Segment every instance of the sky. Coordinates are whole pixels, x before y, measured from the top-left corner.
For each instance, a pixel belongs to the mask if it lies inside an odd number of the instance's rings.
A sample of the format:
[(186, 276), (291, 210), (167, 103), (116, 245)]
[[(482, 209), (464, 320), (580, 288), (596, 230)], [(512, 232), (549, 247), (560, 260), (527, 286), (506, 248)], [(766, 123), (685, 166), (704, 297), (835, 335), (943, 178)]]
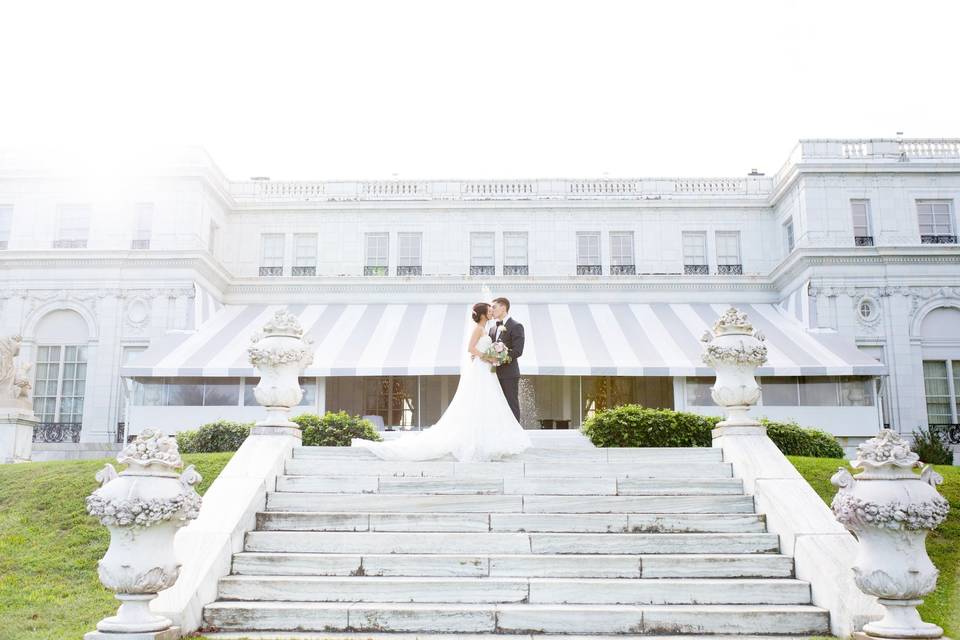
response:
[(773, 175), (799, 138), (846, 137), (960, 137), (960, 48), (957, 44), (960, 2), (817, 0), (615, 2), (609, 0), (474, 2), (271, 1), (65, 2), (0, 0), (0, 148), (54, 146), (78, 149), (94, 163), (114, 149), (186, 144), (204, 146), (230, 179), (374, 179), (699, 176), (741, 176), (754, 168)]

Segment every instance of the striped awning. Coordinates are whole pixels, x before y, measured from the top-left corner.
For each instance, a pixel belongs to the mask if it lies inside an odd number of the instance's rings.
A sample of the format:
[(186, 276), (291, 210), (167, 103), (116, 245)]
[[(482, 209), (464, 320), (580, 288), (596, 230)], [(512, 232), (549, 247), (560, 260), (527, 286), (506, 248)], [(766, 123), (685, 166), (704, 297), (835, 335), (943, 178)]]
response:
[[(333, 304), (329, 305), (226, 305), (195, 332), (167, 334), (152, 342), (150, 348), (121, 369), (121, 375), (135, 377), (230, 377), (258, 375), (246, 360), (250, 336), (281, 308), (296, 314), (315, 345), (314, 361), (304, 376), (458, 375), (460, 354), (469, 325), (467, 304)], [(542, 375), (710, 376), (714, 371), (701, 363), (702, 345), (698, 339), (729, 306), (720, 304), (681, 304), (577, 303), (513, 305), (510, 315), (525, 326), (526, 347), (519, 361), (522, 374)], [(780, 312), (774, 304), (735, 304), (767, 338), (769, 363), (758, 371), (761, 376), (820, 375), (876, 375), (886, 373), (885, 366), (859, 351), (850, 340), (834, 334), (808, 332), (796, 318)]]

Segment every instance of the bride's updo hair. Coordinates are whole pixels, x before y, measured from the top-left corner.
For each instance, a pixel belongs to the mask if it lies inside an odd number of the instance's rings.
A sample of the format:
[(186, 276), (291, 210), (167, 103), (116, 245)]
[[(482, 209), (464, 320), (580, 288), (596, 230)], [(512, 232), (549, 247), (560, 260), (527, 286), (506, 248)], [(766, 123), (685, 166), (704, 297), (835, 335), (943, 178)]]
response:
[(483, 319), (485, 319), (489, 309), (490, 305), (486, 303), (481, 302), (474, 305), (473, 310), (472, 318), (474, 322), (479, 322)]

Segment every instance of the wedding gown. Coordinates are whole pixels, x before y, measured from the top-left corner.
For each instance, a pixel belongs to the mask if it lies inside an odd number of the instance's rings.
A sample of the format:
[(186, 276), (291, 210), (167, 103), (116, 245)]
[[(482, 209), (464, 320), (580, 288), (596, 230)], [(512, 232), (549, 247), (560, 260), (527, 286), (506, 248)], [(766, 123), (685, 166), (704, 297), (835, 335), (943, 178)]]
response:
[[(450, 454), (458, 461), (488, 461), (519, 453), (531, 446), (530, 438), (513, 415), (500, 386), (497, 375), (486, 361), (476, 358), (461, 365), (461, 376), (455, 395), (438, 422), (425, 431), (403, 435), (397, 439), (381, 442), (353, 439), (350, 446), (367, 448), (383, 460), (419, 461), (440, 458)], [(475, 348), (482, 352), (491, 346), (492, 341), (488, 335), (482, 335)]]

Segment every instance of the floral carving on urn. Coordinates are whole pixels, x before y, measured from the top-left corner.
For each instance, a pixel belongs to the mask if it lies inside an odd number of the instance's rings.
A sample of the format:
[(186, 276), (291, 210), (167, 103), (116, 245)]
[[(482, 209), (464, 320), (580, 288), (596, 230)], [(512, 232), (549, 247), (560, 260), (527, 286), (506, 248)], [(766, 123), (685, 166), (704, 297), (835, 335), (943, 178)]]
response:
[(248, 348), (249, 361), (260, 372), (260, 381), (253, 391), (258, 403), (267, 409), (267, 417), (256, 426), (299, 428), (288, 417), (290, 408), (299, 404), (304, 394), (299, 384), (299, 377), (303, 371), (313, 360), (313, 342), (305, 337), (297, 316), (281, 309), (263, 328), (251, 337), (251, 344)]
[(747, 416), (748, 409), (759, 400), (761, 392), (755, 377), (755, 370), (767, 361), (767, 348), (764, 343), (765, 337), (751, 325), (746, 314), (731, 306), (717, 321), (711, 331), (706, 331), (700, 341), (705, 345), (702, 361), (716, 371), (716, 379), (711, 391), (712, 399), (726, 410), (726, 419), (718, 423), (718, 427), (731, 426), (759, 427), (759, 423)]
[(174, 552), (174, 537), (177, 530), (198, 516), (202, 500), (193, 487), (202, 480), (192, 465), (179, 474), (175, 471), (183, 466), (175, 438), (147, 429), (125, 447), (117, 457), (117, 463), (129, 465), (119, 474), (109, 463), (95, 476), (101, 486), (86, 499), (87, 511), (109, 529), (111, 536), (109, 548), (98, 564), (98, 575), (104, 586), (114, 591), (121, 604), (116, 615), (102, 620), (97, 626), (98, 631), (110, 633), (149, 633), (167, 630), (171, 625), (171, 620), (152, 614), (148, 604), (162, 590), (173, 586), (179, 576), (180, 567)]
[[(900, 435), (886, 428), (880, 434), (859, 446), (857, 458), (850, 466), (864, 470), (854, 476), (841, 467), (830, 481), (839, 489), (831, 505), (838, 521), (856, 536), (860, 543), (853, 569), (855, 583), (863, 592), (877, 597), (879, 603), (885, 607), (885, 615), (881, 620), (864, 625), (864, 630), (870, 637), (893, 638), (940, 638), (943, 632), (939, 626), (922, 621), (916, 609), (924, 596), (934, 590), (939, 573), (927, 555), (925, 544), (927, 533), (945, 521), (950, 505), (935, 489), (944, 480), (931, 466), (923, 464)], [(922, 469), (918, 476), (914, 471), (917, 467)]]

